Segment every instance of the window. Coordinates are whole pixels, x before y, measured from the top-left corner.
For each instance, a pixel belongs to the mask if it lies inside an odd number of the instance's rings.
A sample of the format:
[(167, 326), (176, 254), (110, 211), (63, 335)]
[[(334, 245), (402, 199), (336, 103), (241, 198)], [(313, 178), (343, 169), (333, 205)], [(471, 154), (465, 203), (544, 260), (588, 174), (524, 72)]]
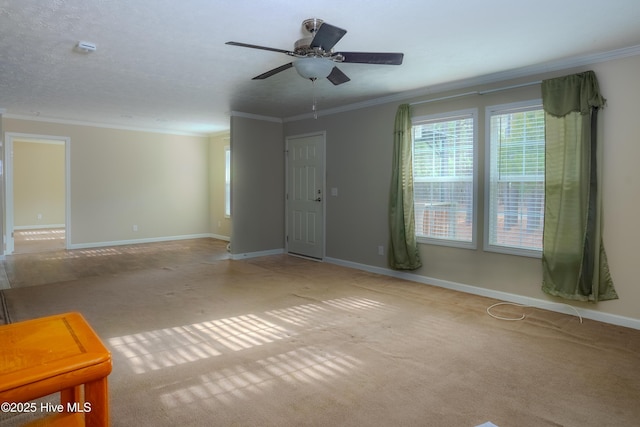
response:
[(475, 187), (474, 182), (476, 126), (476, 110), (461, 111), (444, 115), (415, 118), (413, 122), (413, 158), (414, 192), (416, 234), (419, 241), (431, 243), (465, 247), (475, 247)]
[(488, 167), (488, 199), (486, 205), (488, 211), (486, 215), (485, 249), (500, 252), (541, 257), (544, 208), (545, 131), (544, 122), (544, 114), (540, 101), (487, 107), (488, 151), (487, 161)]
[(230, 147), (226, 145), (225, 150), (225, 216), (230, 218), (231, 212), (231, 158)]

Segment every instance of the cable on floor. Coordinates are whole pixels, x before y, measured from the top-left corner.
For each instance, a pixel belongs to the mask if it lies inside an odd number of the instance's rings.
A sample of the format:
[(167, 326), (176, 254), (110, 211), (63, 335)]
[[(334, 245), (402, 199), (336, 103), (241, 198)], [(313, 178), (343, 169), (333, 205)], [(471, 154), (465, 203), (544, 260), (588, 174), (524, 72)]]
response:
[(492, 309), (498, 306), (505, 305), (509, 305), (519, 307), (527, 307), (526, 305), (514, 303), (504, 302), (500, 302), (494, 304), (490, 306), (486, 309), (488, 315), (496, 319), (500, 320), (513, 321), (517, 321), (525, 319), (526, 315), (524, 313), (519, 317), (515, 318), (499, 316), (492, 313), (491, 310)]
[[(512, 321), (519, 321), (524, 319), (527, 317), (524, 313), (519, 317), (505, 317), (493, 314), (491, 311), (495, 307), (503, 305), (508, 305), (518, 307), (533, 307), (529, 305), (507, 302), (499, 302), (494, 304), (493, 304), (486, 309), (487, 314), (492, 317), (499, 320)], [(567, 304), (562, 304), (570, 308), (575, 312), (577, 317), (578, 317), (581, 324), (583, 323), (583, 319), (577, 309), (571, 305)]]

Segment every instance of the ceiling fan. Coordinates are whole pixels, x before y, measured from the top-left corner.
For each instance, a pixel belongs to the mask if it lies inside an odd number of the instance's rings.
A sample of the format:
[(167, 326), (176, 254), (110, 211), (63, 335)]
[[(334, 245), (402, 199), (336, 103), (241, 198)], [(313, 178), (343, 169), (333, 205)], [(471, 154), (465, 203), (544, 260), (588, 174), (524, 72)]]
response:
[(320, 78), (326, 78), (336, 86), (347, 82), (351, 79), (337, 67), (335, 63), (351, 63), (389, 65), (401, 65), (403, 60), (403, 53), (361, 52), (334, 52), (333, 48), (340, 39), (345, 35), (347, 31), (314, 18), (303, 21), (302, 27), (312, 35), (301, 39), (294, 44), (293, 51), (231, 41), (225, 44), (230, 45), (279, 52), (296, 58), (296, 60), (256, 76), (253, 80), (265, 79), (293, 67), (303, 77), (314, 81)]

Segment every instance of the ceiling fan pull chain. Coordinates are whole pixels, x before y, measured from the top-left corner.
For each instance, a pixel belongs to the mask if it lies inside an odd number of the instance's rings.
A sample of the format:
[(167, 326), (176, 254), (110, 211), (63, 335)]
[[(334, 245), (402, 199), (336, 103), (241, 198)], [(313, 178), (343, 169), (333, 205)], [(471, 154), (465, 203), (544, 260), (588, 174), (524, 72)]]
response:
[(317, 105), (316, 92), (315, 87), (316, 79), (311, 79), (312, 83), (312, 87), (313, 103), (312, 107), (313, 115), (314, 119), (317, 119)]

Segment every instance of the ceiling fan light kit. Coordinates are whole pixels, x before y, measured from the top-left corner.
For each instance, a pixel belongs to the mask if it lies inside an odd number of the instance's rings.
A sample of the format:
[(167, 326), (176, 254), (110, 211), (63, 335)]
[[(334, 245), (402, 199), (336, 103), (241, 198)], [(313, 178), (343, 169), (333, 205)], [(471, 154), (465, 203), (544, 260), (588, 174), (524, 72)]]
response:
[(306, 79), (315, 80), (328, 77), (331, 73), (334, 67), (334, 63), (328, 59), (319, 57), (307, 57), (296, 60), (293, 64), (299, 75)]

